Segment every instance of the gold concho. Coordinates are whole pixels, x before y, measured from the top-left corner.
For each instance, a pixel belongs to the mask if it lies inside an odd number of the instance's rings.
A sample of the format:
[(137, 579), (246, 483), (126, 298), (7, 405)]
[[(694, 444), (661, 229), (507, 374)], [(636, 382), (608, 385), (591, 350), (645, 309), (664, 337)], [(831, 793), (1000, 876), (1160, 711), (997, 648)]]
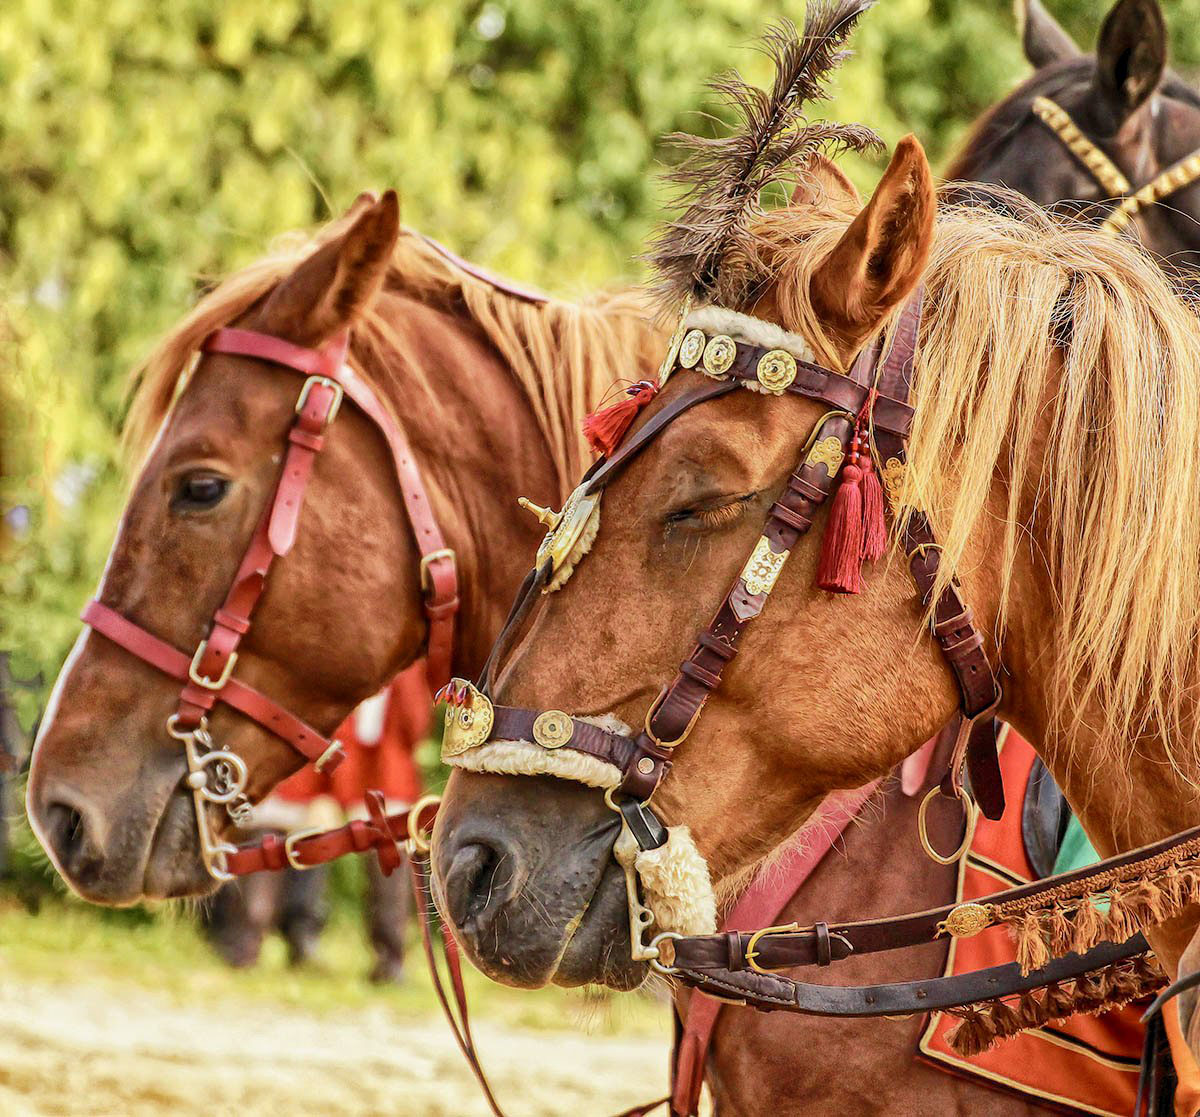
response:
[(778, 553), (772, 550), (768, 539), (762, 535), (742, 572), (741, 577), (746, 586), (747, 592), (753, 596), (770, 593), (789, 555), (789, 550)]
[[(557, 570), (568, 557), (585, 528), (592, 513), (600, 498), (600, 494), (588, 494), (583, 491), (584, 486), (579, 486), (569, 496), (560, 513), (549, 513), (551, 519), (541, 520), (552, 525), (539, 546), (536, 560), (539, 567), (550, 557), (553, 570)], [(538, 509), (539, 513), (546, 510)]]
[(466, 697), (453, 699), (447, 703), (442, 748), (443, 757), (453, 757), (480, 745), (487, 741), (494, 723), (494, 713), (491, 701), (470, 683), (460, 679), (455, 679), (451, 681), (452, 695), (465, 693)]
[(703, 363), (705, 371), (713, 375), (720, 375), (725, 373), (732, 365), (736, 356), (737, 346), (732, 338), (724, 334), (715, 336), (708, 341), (703, 354)]
[(781, 393), (793, 383), (797, 374), (797, 361), (791, 354), (781, 348), (767, 351), (759, 360), (756, 371), (757, 379), (764, 388), (773, 393)]
[(905, 468), (904, 464), (893, 456), (887, 460), (881, 471), (881, 479), (888, 496), (890, 504), (894, 512), (900, 508), (900, 498), (904, 480)]
[(974, 937), (992, 924), (992, 917), (989, 907), (978, 903), (971, 902), (958, 905), (952, 910), (939, 928), (956, 938)]
[(545, 749), (556, 749), (568, 744), (573, 734), (574, 726), (570, 716), (561, 711), (549, 710), (538, 715), (533, 724), (533, 736), (536, 743)]
[(694, 329), (685, 334), (678, 353), (678, 362), (681, 367), (690, 369), (695, 367), (704, 351), (707, 340), (706, 335), (700, 329)]
[(823, 465), (830, 477), (836, 476), (842, 464), (844, 457), (844, 450), (841, 441), (833, 434), (816, 442), (810, 450), (806, 460), (806, 464), (813, 465)]

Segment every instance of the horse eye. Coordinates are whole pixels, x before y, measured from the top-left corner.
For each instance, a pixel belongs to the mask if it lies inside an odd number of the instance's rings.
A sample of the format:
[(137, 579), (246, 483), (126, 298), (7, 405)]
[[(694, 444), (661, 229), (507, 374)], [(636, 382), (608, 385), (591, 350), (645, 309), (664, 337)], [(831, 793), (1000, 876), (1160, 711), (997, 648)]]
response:
[(209, 474), (192, 474), (182, 478), (172, 502), (173, 507), (180, 510), (204, 510), (214, 507), (223, 499), (229, 488), (230, 483), (227, 479)]
[(668, 533), (674, 528), (688, 528), (696, 530), (709, 530), (722, 528), (739, 520), (746, 511), (748, 506), (757, 494), (750, 493), (726, 498), (720, 502), (700, 507), (689, 507), (670, 513), (665, 520)]

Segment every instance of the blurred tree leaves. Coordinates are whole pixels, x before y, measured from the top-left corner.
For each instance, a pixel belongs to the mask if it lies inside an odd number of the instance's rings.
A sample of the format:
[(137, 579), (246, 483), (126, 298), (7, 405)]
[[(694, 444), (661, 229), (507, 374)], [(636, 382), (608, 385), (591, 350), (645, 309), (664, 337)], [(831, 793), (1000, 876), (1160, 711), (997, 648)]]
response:
[[(125, 372), (188, 305), (203, 282), (251, 259), (286, 229), (326, 220), (364, 188), (399, 187), (407, 221), (493, 268), (566, 292), (637, 274), (634, 257), (667, 201), (654, 177), (665, 132), (711, 128), (702, 83), (730, 64), (762, 79), (765, 64), (747, 47), (770, 19), (804, 16), (800, 3), (658, 0), (189, 0), (7, 0), (0, 31), (0, 288), (10, 325), (1, 336), (6, 477), (0, 496), (17, 543), (3, 555), (0, 645), (15, 650), (14, 670), (51, 679), (77, 628), (76, 614), (101, 570), (123, 495), (117, 445)], [(833, 112), (874, 125), (891, 142), (913, 129), (940, 162), (969, 120), (1025, 73), (1007, 0), (882, 0), (861, 25)], [(1177, 58), (1185, 67), (1200, 63), (1200, 31), (1180, 0), (1166, 2)], [(1103, 10), (1092, 0), (1053, 0), (1053, 9), (1084, 46), (1092, 43)], [(857, 161), (849, 170), (868, 189), (878, 168)]]

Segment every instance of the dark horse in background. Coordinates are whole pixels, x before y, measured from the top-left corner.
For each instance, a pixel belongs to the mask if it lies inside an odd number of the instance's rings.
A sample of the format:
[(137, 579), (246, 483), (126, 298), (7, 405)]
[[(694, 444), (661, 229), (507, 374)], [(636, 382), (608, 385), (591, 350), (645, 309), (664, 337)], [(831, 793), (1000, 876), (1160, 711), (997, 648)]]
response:
[[(1094, 54), (1085, 54), (1037, 0), (1018, 0), (1018, 16), (1025, 54), (1037, 72), (978, 120), (945, 174), (949, 182), (984, 182), (1008, 186), (1040, 204), (1100, 224), (1121, 199), (1109, 195), (1085, 165), (1033, 111), (1035, 97), (1051, 97), (1124, 174), (1135, 190), (1200, 147), (1200, 96), (1167, 69), (1168, 33), (1157, 0), (1120, 0), (1104, 20)], [(1047, 1113), (1035, 1099), (991, 1089), (983, 1079), (963, 1080), (914, 1058), (925, 1019), (856, 1021), (721, 1009), (711, 1038), (706, 1075), (719, 1117), (747, 1117), (765, 1113), (818, 1115), (870, 1112), (991, 1117)], [(862, 918), (867, 896), (872, 916), (887, 916), (942, 905), (954, 897), (958, 870), (929, 861), (916, 842), (916, 808), (925, 787), (913, 798), (894, 780), (844, 833), (794, 896), (758, 922), (811, 924), (814, 913), (829, 921)], [(1192, 184), (1139, 211), (1121, 235), (1137, 236), (1185, 284), (1200, 281), (1200, 184)], [(947, 945), (932, 944), (903, 958), (883, 953), (839, 964), (839, 983), (878, 983), (939, 975), (946, 965)], [(1025, 787), (1009, 794), (1018, 813)], [(686, 1014), (688, 993), (677, 994), (677, 1003)]]

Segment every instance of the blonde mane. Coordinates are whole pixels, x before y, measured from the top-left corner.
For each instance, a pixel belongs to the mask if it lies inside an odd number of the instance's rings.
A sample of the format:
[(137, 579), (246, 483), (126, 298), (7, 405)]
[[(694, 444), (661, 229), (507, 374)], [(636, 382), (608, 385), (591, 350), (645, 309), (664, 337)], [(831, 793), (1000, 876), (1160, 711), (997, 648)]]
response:
[[(1194, 714), (1200, 587), (1200, 322), (1149, 255), (1132, 243), (1054, 218), (1014, 195), (996, 190), (994, 209), (943, 203), (925, 283), (925, 313), (914, 385), (915, 416), (904, 504), (929, 510), (945, 555), (943, 580), (963, 561), (971, 535), (996, 517), (997, 478), (1006, 484), (1007, 506), (1000, 509), (1004, 546), (999, 640), (1003, 633), (1019, 553), (1033, 545), (1046, 561), (1056, 601), (1052, 690), (1059, 729), (1086, 722), (1110, 759), (1121, 759), (1147, 743), (1193, 781), (1200, 769)], [(760, 222), (753, 266), (771, 288), (783, 325), (813, 339), (824, 361), (836, 360), (808, 298), (810, 276), (842, 234), (850, 214), (794, 209), (769, 214)]]
[[(647, 301), (636, 291), (601, 292), (576, 303), (552, 298), (543, 303), (525, 301), (463, 270), (414, 231), (404, 230), (397, 243), (384, 291), (410, 296), (459, 316), (464, 317), (493, 345), (521, 387), (554, 460), (562, 497), (570, 491), (593, 457), (581, 433), (582, 419), (609, 390), (618, 374), (650, 375), (663, 345), (648, 321)], [(265, 296), (313, 250), (346, 230), (348, 222), (342, 218), (313, 234), (293, 234), (281, 239), (274, 251), (226, 278), (202, 299), (156, 346), (144, 363), (134, 370), (126, 440), (135, 455), (144, 452), (185, 384), (201, 341), (212, 331), (235, 320)], [(382, 297), (363, 317), (352, 335), (351, 356), (361, 368), (368, 353), (385, 364), (402, 353), (401, 335), (385, 318)], [(421, 368), (418, 354), (404, 354), (416, 368)], [(423, 404), (439, 407), (431, 391)]]

